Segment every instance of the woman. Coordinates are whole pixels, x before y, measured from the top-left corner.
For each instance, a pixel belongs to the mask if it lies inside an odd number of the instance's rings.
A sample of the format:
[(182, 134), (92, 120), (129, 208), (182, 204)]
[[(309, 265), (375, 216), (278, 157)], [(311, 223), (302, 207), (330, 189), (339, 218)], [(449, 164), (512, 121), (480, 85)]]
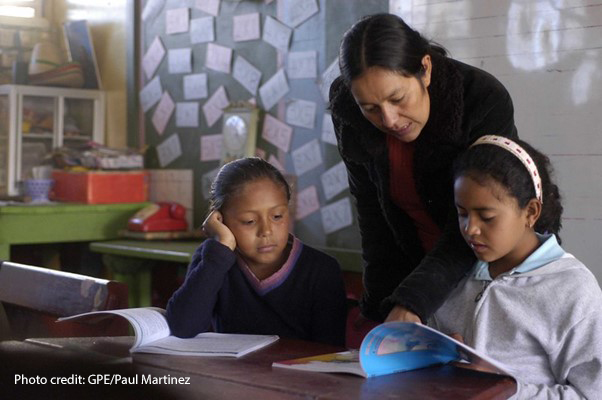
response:
[(351, 193), (356, 199), (364, 262), (364, 292), (360, 305), (363, 316), (376, 321), (388, 320), (426, 321), (475, 262), (474, 255), (460, 235), (453, 199), (451, 168), (453, 160), (477, 138), (486, 134), (516, 138), (512, 100), (503, 85), (487, 72), (448, 58), (444, 49), (426, 40), (396, 15), (378, 14), (363, 18), (347, 31), (341, 43), (339, 59), (341, 76), (334, 81), (330, 90), (330, 104), (340, 153), (347, 167)]

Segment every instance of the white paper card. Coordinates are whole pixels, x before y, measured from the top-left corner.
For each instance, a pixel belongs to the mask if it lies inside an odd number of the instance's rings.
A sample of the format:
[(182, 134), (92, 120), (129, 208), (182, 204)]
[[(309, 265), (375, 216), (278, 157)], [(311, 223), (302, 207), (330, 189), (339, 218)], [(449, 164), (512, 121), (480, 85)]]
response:
[(292, 29), (285, 25), (279, 22), (275, 19), (269, 16), (266, 16), (264, 24), (263, 33), (263, 40), (277, 49), (287, 53), (292, 32)]
[(261, 158), (265, 160), (266, 158), (266, 151), (258, 147), (257, 147), (255, 151), (255, 156)]
[(178, 102), (176, 105), (176, 127), (199, 127), (199, 106), (197, 102)]
[(330, 87), (332, 83), (340, 74), (339, 64), (338, 61), (338, 56), (329, 66), (323, 73), (321, 77), (320, 88), (323, 98), (326, 102), (329, 101), (329, 93)]
[(166, 11), (166, 34), (174, 34), (179, 33), (188, 32), (189, 28), (189, 10), (186, 6), (186, 8), (171, 9)]
[(156, 76), (140, 91), (139, 96), (140, 103), (143, 110), (143, 112), (147, 112), (151, 107), (161, 99), (162, 95), (162, 89), (159, 76)]
[(213, 181), (217, 175), (219, 171), (219, 167), (215, 169), (210, 171), (202, 175), (201, 179), (202, 193), (205, 200), (209, 199), (211, 195), (211, 186)]
[(195, 7), (205, 12), (214, 16), (219, 16), (220, 0), (196, 0), (195, 5)]
[(295, 219), (299, 220), (305, 217), (318, 210), (320, 206), (316, 186), (312, 185), (298, 192), (296, 196), (296, 212)]
[(165, 49), (159, 37), (157, 35), (151, 44), (148, 49), (142, 60), (143, 68), (145, 72), (147, 79), (151, 78), (160, 64), (165, 54)]
[(315, 125), (316, 103), (309, 101), (296, 99), (291, 101), (287, 106), (286, 113), (286, 122), (292, 125), (309, 129), (313, 129)]
[(306, 172), (322, 164), (322, 157), (319, 143), (317, 139), (314, 139), (291, 152), (294, 168), (297, 176), (300, 176)]
[(209, 16), (193, 19), (190, 22), (190, 39), (192, 44), (211, 42), (215, 40), (214, 17)]
[(287, 75), (289, 79), (317, 78), (317, 51), (304, 51), (302, 52), (289, 52), (287, 60)]
[(226, 93), (224, 86), (220, 86), (203, 106), (203, 110), (208, 127), (210, 127), (221, 117), (223, 113), (223, 109), (229, 105), (229, 100)]
[(152, 20), (157, 17), (164, 6), (166, 0), (148, 0), (143, 9), (141, 16), (143, 21)]
[(318, 5), (316, 0), (289, 0), (282, 3), (282, 21), (287, 25), (294, 28), (315, 14), (319, 11)]
[(325, 142), (333, 145), (337, 145), (337, 141), (333, 122), (332, 117), (330, 113), (324, 113), (323, 117), (322, 126), (322, 131), (321, 140)]
[(163, 134), (166, 126), (174, 110), (175, 105), (171, 97), (167, 91), (165, 91), (160, 101), (153, 114), (152, 121), (155, 128), (159, 134)]
[(200, 137), (200, 160), (205, 161), (220, 160), (222, 152), (222, 134), (208, 135), (204, 135)]
[(293, 130), (293, 128), (269, 114), (266, 114), (264, 118), (262, 133), (262, 137), (267, 141), (285, 152), (289, 151)]
[(159, 160), (161, 167), (165, 167), (179, 157), (182, 153), (179, 137), (177, 133), (175, 133), (156, 147)]
[(184, 76), (183, 81), (183, 88), (184, 98), (187, 100), (207, 98), (208, 94), (207, 79), (207, 74), (203, 73), (196, 74), (188, 75)]
[(352, 216), (351, 203), (348, 197), (346, 197), (329, 205), (325, 206), (321, 209), (321, 216), (324, 232), (328, 234), (351, 225), (352, 223)]
[(259, 13), (253, 13), (249, 14), (239, 15), (233, 17), (233, 41), (242, 41), (255, 40), (260, 38), (260, 17)]
[(218, 45), (210, 42), (207, 46), (206, 57), (206, 61), (205, 66), (209, 68), (219, 72), (230, 73), (230, 69), (232, 54), (232, 49), (224, 46)]
[(192, 72), (192, 55), (191, 48), (181, 48), (179, 49), (172, 49), (168, 50), (168, 70), (170, 74), (188, 73)]
[(285, 173), (285, 169), (281, 162), (273, 155), (271, 153), (267, 161), (282, 173)]
[(234, 63), (233, 72), (233, 77), (248, 91), (254, 95), (258, 92), (257, 91), (260, 81), (262, 73), (259, 69), (255, 67), (245, 59), (241, 56), (237, 56)]
[(269, 80), (262, 85), (259, 89), (260, 96), (263, 104), (266, 111), (270, 110), (289, 90), (287, 79), (283, 69), (280, 69), (277, 73), (272, 76)]
[(341, 161), (321, 175), (321, 179), (322, 185), (326, 199), (329, 200), (349, 187), (347, 171), (343, 161)]

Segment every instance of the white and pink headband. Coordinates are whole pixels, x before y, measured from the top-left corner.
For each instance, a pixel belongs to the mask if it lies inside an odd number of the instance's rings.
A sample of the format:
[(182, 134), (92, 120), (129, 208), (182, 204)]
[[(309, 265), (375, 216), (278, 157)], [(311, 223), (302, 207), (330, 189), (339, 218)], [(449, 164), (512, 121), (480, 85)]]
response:
[(501, 136), (493, 135), (485, 135), (476, 140), (470, 147), (481, 144), (489, 144), (496, 145), (509, 151), (517, 157), (528, 170), (533, 182), (536, 196), (539, 201), (543, 204), (542, 185), (541, 178), (538, 172), (538, 169), (530, 155), (520, 145), (509, 139)]

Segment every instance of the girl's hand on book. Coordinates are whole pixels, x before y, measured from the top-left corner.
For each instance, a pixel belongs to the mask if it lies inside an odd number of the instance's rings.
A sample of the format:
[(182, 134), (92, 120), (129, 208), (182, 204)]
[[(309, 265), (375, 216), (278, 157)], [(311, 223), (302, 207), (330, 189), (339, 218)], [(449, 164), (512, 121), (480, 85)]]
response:
[(384, 321), (387, 322), (399, 321), (402, 322), (412, 322), (416, 323), (421, 324), (420, 318), (414, 313), (402, 306), (397, 305), (393, 307), (393, 308), (388, 315), (387, 319)]
[(224, 245), (228, 247), (233, 251), (235, 250), (236, 246), (236, 240), (233, 234), (229, 228), (223, 223), (223, 217), (220, 211), (214, 210), (208, 216), (204, 222), (202, 226), (203, 230), (208, 236), (213, 238)]

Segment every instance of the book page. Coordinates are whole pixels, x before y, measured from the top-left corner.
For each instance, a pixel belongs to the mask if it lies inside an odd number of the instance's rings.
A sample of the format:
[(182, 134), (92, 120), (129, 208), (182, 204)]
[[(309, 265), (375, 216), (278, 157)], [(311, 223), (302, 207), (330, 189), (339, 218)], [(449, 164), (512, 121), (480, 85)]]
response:
[(275, 367), (293, 369), (307, 371), (338, 373), (348, 373), (366, 377), (359, 360), (359, 353), (356, 349), (351, 351), (325, 354), (314, 356), (276, 362), (271, 365)]
[(131, 351), (138, 347), (168, 336), (170, 335), (169, 327), (165, 315), (165, 310), (153, 307), (146, 307), (144, 308), (137, 308), (114, 310), (99, 311), (80, 314), (68, 317), (59, 318), (58, 321), (68, 320), (86, 316), (99, 315), (118, 315), (127, 319), (134, 329), (136, 338)]
[(481, 367), (486, 367), (492, 372), (512, 376), (501, 364), (490, 358), (483, 355), (477, 354), (475, 350), (464, 344), (457, 341), (450, 337), (427, 326), (413, 323), (395, 322), (390, 322), (379, 325), (369, 332), (363, 341), (360, 350), (360, 362), (368, 377), (375, 376), (416, 369), (438, 364), (464, 360)]
[(137, 348), (135, 352), (182, 355), (203, 356), (224, 356), (239, 357), (266, 346), (278, 340), (279, 336), (273, 335), (226, 334), (207, 332), (198, 335), (192, 338), (180, 338), (173, 336), (165, 337), (147, 345)]

